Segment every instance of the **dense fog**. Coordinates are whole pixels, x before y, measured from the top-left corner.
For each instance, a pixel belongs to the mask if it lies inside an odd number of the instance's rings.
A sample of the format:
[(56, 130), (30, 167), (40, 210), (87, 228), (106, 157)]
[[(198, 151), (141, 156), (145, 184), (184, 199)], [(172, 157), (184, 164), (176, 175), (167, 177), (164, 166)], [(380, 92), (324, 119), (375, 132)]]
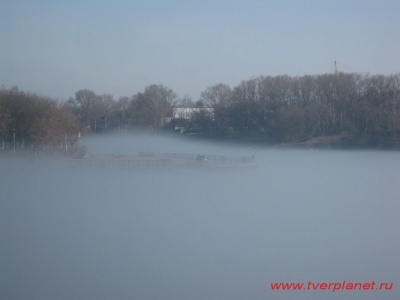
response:
[[(399, 294), (400, 270), (399, 250), (400, 246), (400, 185), (399, 178), (400, 152), (273, 149), (249, 146), (225, 145), (178, 139), (164, 136), (132, 134), (89, 138), (84, 142), (91, 154), (129, 155), (141, 152), (209, 154), (233, 156), (255, 156), (256, 167), (244, 168), (94, 168), (23, 158), (0, 158), (0, 299), (186, 299), (392, 299)], [(271, 291), (272, 282), (310, 282), (393, 282), (393, 291)]]

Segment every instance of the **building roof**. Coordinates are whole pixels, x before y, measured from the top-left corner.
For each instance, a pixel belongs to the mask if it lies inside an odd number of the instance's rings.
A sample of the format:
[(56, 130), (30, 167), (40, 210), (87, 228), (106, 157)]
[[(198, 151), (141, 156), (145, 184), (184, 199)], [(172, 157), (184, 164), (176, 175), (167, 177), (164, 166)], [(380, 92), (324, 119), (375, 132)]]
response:
[(174, 108), (173, 111), (173, 118), (178, 119), (190, 119), (194, 113), (204, 112), (208, 113), (212, 115), (214, 114), (214, 109), (212, 108)]

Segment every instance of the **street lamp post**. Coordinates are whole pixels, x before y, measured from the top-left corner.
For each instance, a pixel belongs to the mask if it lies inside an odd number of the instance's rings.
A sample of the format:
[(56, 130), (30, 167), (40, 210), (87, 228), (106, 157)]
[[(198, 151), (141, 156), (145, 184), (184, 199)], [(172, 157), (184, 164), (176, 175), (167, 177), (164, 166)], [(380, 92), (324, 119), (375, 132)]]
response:
[(66, 154), (68, 152), (67, 139), (67, 135), (65, 131), (65, 150)]
[(15, 147), (16, 147), (15, 140), (16, 135), (15, 134), (15, 128), (13, 128), (13, 153), (15, 157), (16, 150)]
[(15, 128), (13, 128), (14, 144), (14, 156), (15, 154)]

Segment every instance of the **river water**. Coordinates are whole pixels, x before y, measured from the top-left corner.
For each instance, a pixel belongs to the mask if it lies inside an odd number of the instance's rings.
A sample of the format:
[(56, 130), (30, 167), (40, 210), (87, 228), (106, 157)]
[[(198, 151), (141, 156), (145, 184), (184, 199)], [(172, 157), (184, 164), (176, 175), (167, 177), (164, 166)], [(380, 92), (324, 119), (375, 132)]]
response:
[[(92, 138), (85, 141), (91, 153), (127, 155), (142, 152), (208, 154), (235, 156), (255, 156), (256, 168), (222, 169), (130, 169), (71, 167), (25, 160), (0, 160), (0, 299), (317, 299), (394, 299), (400, 290), (400, 201), (400, 152), (273, 149), (248, 146), (222, 145), (164, 137), (133, 134)], [(271, 282), (306, 283), (311, 282), (393, 282), (393, 290), (383, 291), (272, 291)]]

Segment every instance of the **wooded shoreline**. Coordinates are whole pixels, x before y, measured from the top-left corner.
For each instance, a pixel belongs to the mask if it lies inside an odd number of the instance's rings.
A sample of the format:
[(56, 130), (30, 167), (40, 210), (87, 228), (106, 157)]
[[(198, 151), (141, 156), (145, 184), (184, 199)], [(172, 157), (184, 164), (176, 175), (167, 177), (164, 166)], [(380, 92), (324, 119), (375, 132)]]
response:
[[(62, 102), (22, 91), (17, 88), (0, 88), (0, 148), (1, 152), (66, 153), (83, 151), (79, 141), (81, 136), (107, 134), (118, 131), (142, 130), (149, 132), (167, 132), (179, 134), (189, 138), (208, 139), (225, 142), (246, 143), (272, 146), (380, 149), (400, 149), (400, 73), (393, 75), (363, 75), (351, 73), (334, 73), (336, 74), (308, 75), (298, 77), (282, 76), (263, 76), (243, 81), (233, 88), (221, 83), (207, 88), (202, 92), (199, 100), (194, 101), (187, 95), (180, 98), (169, 88), (162, 85), (149, 85), (143, 92), (116, 100), (109, 94), (98, 95), (87, 89), (77, 91), (74, 97)], [(173, 113), (177, 108), (192, 112), (184, 117)]]

